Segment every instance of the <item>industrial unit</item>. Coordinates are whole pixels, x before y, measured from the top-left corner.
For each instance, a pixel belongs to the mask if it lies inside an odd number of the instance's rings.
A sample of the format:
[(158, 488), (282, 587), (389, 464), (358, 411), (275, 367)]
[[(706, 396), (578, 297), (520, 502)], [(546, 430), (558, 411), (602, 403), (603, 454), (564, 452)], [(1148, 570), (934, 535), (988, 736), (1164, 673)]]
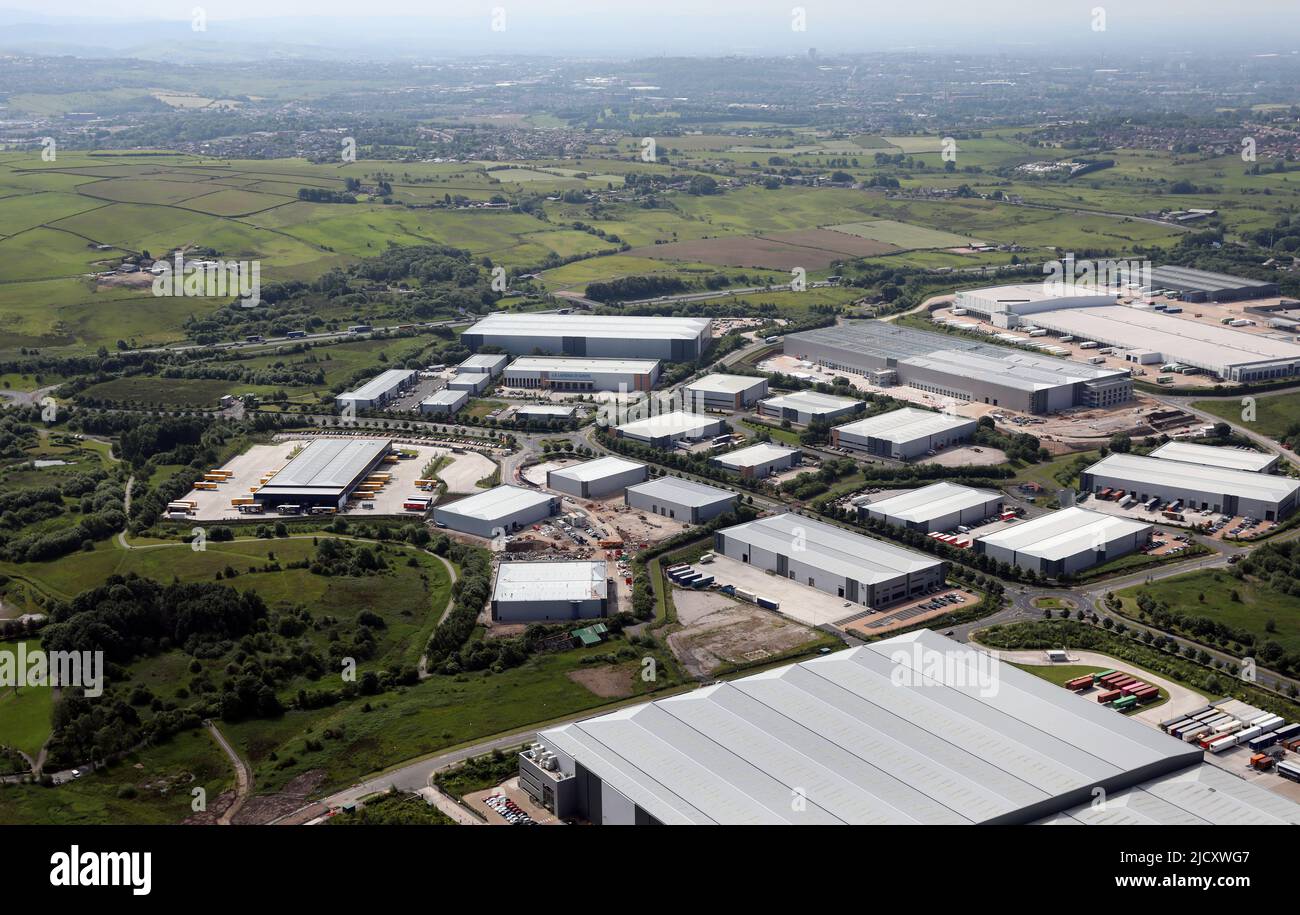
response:
[(682, 523), (699, 524), (732, 510), (738, 498), (737, 493), (689, 480), (671, 476), (662, 476), (644, 483), (627, 487), (625, 498), (627, 507), (667, 517)]
[(600, 618), (608, 613), (613, 582), (608, 578), (606, 561), (503, 561), (498, 565), (491, 603), (492, 619), (502, 622), (519, 622), (569, 620)]
[(946, 532), (954, 530), (960, 525), (977, 523), (1001, 513), (1004, 496), (1001, 492), (974, 488), (945, 481), (941, 481), (915, 490), (858, 506), (859, 518), (871, 517), (901, 527), (928, 533), (934, 531)]
[(1248, 448), (1204, 445), (1186, 442), (1170, 441), (1150, 452), (1149, 457), (1247, 471), (1269, 473), (1276, 468), (1280, 460), (1280, 455), (1261, 452)]
[(1128, 371), (1070, 361), (966, 339), (958, 336), (917, 330), (879, 321), (846, 321), (839, 325), (785, 336), (784, 352), (833, 370), (860, 374), (881, 387), (900, 385), (960, 401), (984, 403), (1029, 413), (1046, 414), (1078, 406), (1101, 407), (1124, 403), (1132, 398), (1132, 378)]
[(697, 359), (707, 351), (711, 341), (712, 320), (707, 318), (616, 315), (568, 315), (521, 313), (493, 313), (474, 324), (461, 335), (461, 342), (475, 352), (485, 345), (493, 345), (514, 355), (537, 353), (582, 357), (628, 357), (660, 359), (677, 362), (688, 362)]
[(515, 409), (514, 419), (524, 421), (565, 421), (573, 419), (577, 412), (575, 407), (556, 404), (524, 404)]
[(723, 430), (723, 421), (700, 414), (677, 411), (652, 415), (646, 418), (617, 426), (616, 433), (618, 437), (642, 442), (658, 448), (672, 447), (675, 442), (695, 440), (720, 435)]
[(1155, 457), (1113, 453), (1080, 473), (1080, 488), (1088, 492), (1099, 492), (1104, 489), (1123, 490), (1134, 495), (1140, 502), (1155, 498), (1167, 503), (1181, 502), (1188, 509), (1217, 512), (1232, 516), (1246, 516), (1267, 521), (1276, 521), (1286, 517), (1295, 509), (1300, 482), (1283, 476), (1163, 459)]
[(582, 498), (599, 498), (621, 492), (629, 486), (646, 481), (649, 473), (648, 465), (614, 456), (607, 456), (571, 466), (547, 471), (547, 488)]
[(267, 510), (274, 510), (282, 506), (297, 506), (304, 510), (315, 508), (344, 509), (348, 498), (384, 460), (390, 453), (392, 441), (385, 439), (317, 438), (309, 443), (265, 484), (256, 490), (255, 499)]
[(486, 538), (491, 538), (516, 531), (523, 527), (550, 517), (560, 511), (560, 497), (512, 485), (502, 484), (487, 491), (434, 507), (434, 521), (438, 526)]
[(456, 373), (447, 383), (447, 389), (463, 391), (473, 394), (483, 393), (491, 384), (494, 377), (488, 372), (464, 371)]
[(621, 391), (650, 391), (659, 377), (659, 361), (654, 359), (608, 358), (580, 358), (533, 356), (516, 358), (504, 371), (504, 384), (511, 388), (540, 389), (570, 392)]
[(1279, 295), (1278, 283), (1261, 281), (1186, 267), (1166, 265), (1154, 268), (1150, 275), (1151, 285), (1156, 288), (1177, 291), (1182, 300), (1188, 302), (1226, 302), (1273, 297)]
[[(608, 825), (945, 824), (1103, 823), (1281, 825), (1300, 823), (1300, 804), (1204, 762), (1201, 750), (962, 644), (922, 630), (541, 731), (519, 757), (519, 784), (541, 805), (562, 818)], [(1095, 803), (1099, 788), (1107, 804)], [(793, 785), (801, 803), (791, 803)]]
[(978, 315), (998, 327), (1009, 328), (1016, 326), (1015, 317), (1063, 308), (1114, 305), (1117, 297), (1114, 292), (1097, 291), (1086, 288), (1058, 288), (1047, 282), (1012, 284), (957, 291), (954, 301), (954, 308), (958, 314), (966, 312)]
[(1017, 522), (1010, 527), (978, 538), (975, 542), (976, 551), (1003, 562), (1050, 577), (1070, 575), (1139, 550), (1149, 542), (1153, 526), (1144, 522), (1095, 512), (1076, 507), (1070, 507), (1031, 519)]
[(713, 464), (738, 473), (744, 479), (762, 479), (768, 476), (791, 468), (799, 464), (803, 453), (799, 449), (780, 446), (770, 443), (760, 443), (718, 455), (710, 460)]
[(390, 369), (369, 380), (355, 390), (337, 395), (335, 399), (336, 406), (341, 409), (351, 407), (355, 409), (369, 409), (381, 406), (413, 385), (418, 377), (414, 370)]
[(688, 404), (695, 411), (711, 410), (734, 411), (744, 409), (768, 394), (768, 384), (766, 378), (749, 376), (714, 373), (687, 384), (684, 388), (685, 394), (689, 397)]
[(468, 403), (469, 391), (449, 389), (445, 389), (438, 391), (421, 401), (419, 409), (422, 414), (442, 415), (448, 415), (456, 413)]
[(860, 413), (865, 409), (866, 402), (860, 399), (823, 394), (815, 391), (798, 391), (769, 398), (759, 401), (759, 415), (806, 426), (814, 422), (831, 422)]
[(922, 594), (944, 584), (947, 566), (942, 560), (789, 512), (744, 523), (715, 532), (715, 550), (719, 553), (861, 605), (878, 609)]
[(975, 420), (946, 414), (906, 407), (834, 427), (831, 431), (831, 441), (833, 445), (871, 454), (905, 460), (918, 457), (941, 448), (967, 441), (972, 437), (978, 425)]
[(476, 353), (463, 360), (457, 367), (457, 372), (481, 373), (485, 372), (495, 377), (500, 376), (510, 359), (509, 355), (504, 353)]

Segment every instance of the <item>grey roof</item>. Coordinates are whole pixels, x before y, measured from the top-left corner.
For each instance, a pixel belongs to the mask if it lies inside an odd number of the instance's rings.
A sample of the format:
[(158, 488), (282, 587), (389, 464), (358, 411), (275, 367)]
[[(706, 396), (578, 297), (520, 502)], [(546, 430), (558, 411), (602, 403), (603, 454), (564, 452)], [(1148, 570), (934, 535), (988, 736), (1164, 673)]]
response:
[(730, 467), (748, 467), (779, 460), (799, 453), (799, 449), (781, 446), (765, 442), (742, 448), (716, 456), (713, 462)]
[(553, 476), (580, 482), (588, 482), (605, 478), (647, 466), (642, 463), (614, 456), (607, 456), (550, 471)]
[(1191, 289), (1209, 292), (1266, 287), (1277, 284), (1236, 276), (1171, 265), (1154, 267), (1151, 272), (1151, 281), (1154, 286), (1168, 286), (1182, 290)]
[(655, 818), (667, 824), (787, 824), (791, 823), (918, 824), (1025, 822), (1087, 800), (1094, 784), (1115, 792), (1156, 775), (1197, 764), (1202, 751), (1032, 675), (931, 632), (923, 630), (540, 732), (541, 741), (582, 765)]
[(616, 427), (619, 432), (624, 434), (649, 438), (657, 438), (666, 436), (696, 438), (711, 434), (709, 430), (721, 427), (721, 420), (711, 416), (677, 410), (665, 413), (657, 413), (646, 418), (623, 424)]
[(516, 561), (502, 561), (498, 566), (493, 595), (493, 600), (510, 602), (531, 601), (583, 601), (604, 598), (607, 593), (607, 567), (605, 561)]
[(766, 407), (778, 409), (788, 408), (812, 414), (838, 411), (865, 403), (857, 399), (824, 394), (814, 391), (802, 390), (763, 399), (759, 402)]
[(549, 494), (506, 484), (502, 484), (481, 493), (437, 506), (436, 514), (448, 513), (486, 521), (496, 520), (550, 501), (555, 498)]
[(1263, 471), (1277, 460), (1277, 456), (1245, 448), (1210, 446), (1187, 442), (1171, 441), (1148, 453), (1150, 457), (1239, 470), (1259, 472)]
[(367, 381), (355, 390), (343, 393), (339, 397), (345, 399), (373, 400), (383, 397), (396, 388), (410, 380), (415, 374), (414, 370), (396, 369), (390, 369)]
[(525, 404), (518, 407), (515, 412), (517, 416), (522, 415), (548, 416), (557, 417), (572, 417), (576, 411), (576, 407), (554, 404)]
[(1156, 492), (1171, 488), (1176, 488), (1215, 494), (1231, 494), (1260, 501), (1280, 503), (1300, 488), (1300, 482), (1287, 477), (1123, 453), (1112, 453), (1097, 463), (1087, 468), (1085, 472), (1149, 486)]
[(1064, 559), (1117, 540), (1151, 530), (1151, 525), (1140, 521), (1099, 513), (1076, 507), (1070, 507), (1031, 519), (1017, 522), (1002, 530), (980, 537), (979, 541), (1023, 554), (1050, 560)]
[(904, 407), (834, 427), (840, 434), (848, 433), (855, 436), (870, 437), (896, 442), (906, 442), (968, 427), (972, 429), (976, 426), (976, 421), (968, 418), (908, 407)]
[(717, 373), (713, 373), (691, 382), (685, 386), (687, 390), (715, 393), (733, 394), (745, 392), (765, 384), (766, 379), (762, 377)]
[(321, 438), (311, 442), (269, 481), (259, 492), (287, 489), (342, 489), (351, 483), (389, 450), (391, 443), (389, 439), (345, 439)]
[(689, 507), (705, 507), (724, 500), (732, 500), (737, 498), (737, 493), (674, 476), (663, 476), (627, 488), (627, 493), (665, 501)]
[(900, 575), (920, 572), (941, 565), (941, 561), (927, 555), (792, 513), (784, 513), (725, 528), (720, 532), (729, 540), (735, 540), (777, 553), (791, 555), (796, 542), (803, 547), (797, 554), (799, 561), (835, 575), (865, 583), (892, 581)]
[(610, 338), (617, 339), (679, 339), (694, 340), (705, 334), (711, 325), (711, 319), (684, 317), (615, 315), (568, 315), (525, 313), (492, 313), (468, 328), (464, 333), (514, 336)]
[(989, 502), (1001, 500), (1004, 495), (1000, 492), (973, 488), (945, 481), (941, 481), (921, 488), (869, 503), (865, 507), (872, 512), (879, 512), (889, 517), (908, 522), (921, 522), (984, 505)]
[(510, 358), (508, 354), (486, 353), (477, 353), (468, 357), (459, 364), (458, 368), (465, 370), (494, 370), (506, 364)]

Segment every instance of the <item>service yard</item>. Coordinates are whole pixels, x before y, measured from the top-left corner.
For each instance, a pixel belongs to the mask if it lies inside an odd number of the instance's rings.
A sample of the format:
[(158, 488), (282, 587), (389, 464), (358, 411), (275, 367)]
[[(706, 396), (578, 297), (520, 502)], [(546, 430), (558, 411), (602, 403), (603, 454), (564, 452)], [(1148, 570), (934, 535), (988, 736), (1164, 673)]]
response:
[(838, 625), (843, 631), (865, 638), (875, 638), (901, 628), (909, 627), (936, 617), (965, 608), (979, 598), (958, 588), (951, 588), (899, 604), (878, 612), (861, 612), (857, 617)]
[(864, 608), (841, 598), (766, 572), (752, 565), (719, 554), (707, 568), (719, 585), (727, 584), (777, 602), (779, 614), (809, 626), (828, 625), (863, 612)]
[(724, 664), (748, 664), (790, 651), (817, 638), (815, 632), (778, 614), (714, 591), (674, 588), (672, 597), (681, 627), (668, 635), (668, 643), (674, 654), (692, 676), (705, 679)]

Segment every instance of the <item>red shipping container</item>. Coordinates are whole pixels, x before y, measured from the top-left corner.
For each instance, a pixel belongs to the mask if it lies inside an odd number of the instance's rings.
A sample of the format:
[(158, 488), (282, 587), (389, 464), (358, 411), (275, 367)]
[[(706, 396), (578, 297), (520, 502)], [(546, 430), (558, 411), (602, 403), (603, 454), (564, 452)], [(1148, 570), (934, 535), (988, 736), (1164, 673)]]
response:
[(1103, 704), (1111, 702), (1121, 697), (1121, 693), (1117, 690), (1112, 690), (1103, 693), (1097, 697), (1097, 701)]

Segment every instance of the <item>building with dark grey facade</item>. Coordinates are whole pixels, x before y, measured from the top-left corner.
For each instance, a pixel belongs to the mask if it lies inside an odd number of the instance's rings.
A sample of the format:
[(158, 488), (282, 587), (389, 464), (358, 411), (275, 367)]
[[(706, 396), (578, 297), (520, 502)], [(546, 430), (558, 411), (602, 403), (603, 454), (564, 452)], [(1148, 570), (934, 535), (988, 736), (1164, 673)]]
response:
[(547, 472), (547, 488), (582, 498), (600, 498), (622, 492), (629, 486), (646, 481), (649, 473), (648, 465), (616, 456), (608, 456)]
[(655, 479), (628, 487), (625, 495), (627, 507), (662, 516), (683, 523), (699, 524), (728, 512), (735, 506), (738, 496), (735, 492), (672, 476), (662, 476)]
[(712, 320), (708, 318), (618, 315), (569, 315), (499, 312), (488, 315), (461, 334), (461, 342), (475, 352), (484, 345), (492, 345), (514, 355), (543, 354), (563, 356), (609, 358), (631, 357), (683, 362), (693, 361), (705, 353), (710, 345)]

